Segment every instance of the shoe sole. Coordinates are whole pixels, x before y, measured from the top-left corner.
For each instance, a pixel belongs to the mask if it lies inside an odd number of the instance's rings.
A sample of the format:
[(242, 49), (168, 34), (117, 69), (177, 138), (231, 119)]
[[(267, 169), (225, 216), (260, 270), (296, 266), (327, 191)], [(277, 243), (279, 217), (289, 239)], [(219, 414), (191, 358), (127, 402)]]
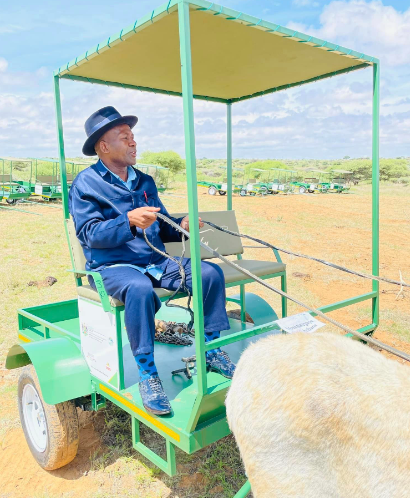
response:
[(145, 410), (149, 413), (156, 415), (166, 415), (172, 413), (172, 410), (165, 411), (161, 411), (153, 410), (148, 407), (145, 405), (143, 405)]
[(207, 366), (207, 370), (210, 371), (212, 371), (221, 375), (226, 378), (230, 380), (232, 380), (233, 376), (229, 376), (224, 374), (223, 372), (218, 369), (214, 368), (216, 367)]

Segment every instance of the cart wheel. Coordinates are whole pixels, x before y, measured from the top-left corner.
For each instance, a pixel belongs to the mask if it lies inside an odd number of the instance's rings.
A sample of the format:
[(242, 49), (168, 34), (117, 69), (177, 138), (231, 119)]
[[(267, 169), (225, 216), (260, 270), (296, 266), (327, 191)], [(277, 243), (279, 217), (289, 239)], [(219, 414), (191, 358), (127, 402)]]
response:
[(245, 196), (247, 195), (247, 191), (244, 189), (243, 188), (240, 192), (240, 196)]
[(278, 195), (279, 193), (279, 191), (272, 191), (273, 196), (274, 195)]
[(262, 187), (260, 190), (261, 195), (267, 195), (268, 193), (268, 189), (266, 187)]
[(223, 196), (224, 195), (226, 195), (226, 191), (220, 190), (219, 189), (219, 194)]
[(73, 400), (53, 405), (46, 404), (42, 397), (37, 375), (33, 366), (29, 365), (23, 370), (18, 382), (18, 405), (21, 422), (27, 443), (32, 454), (39, 465), (46, 470), (54, 470), (66, 465), (74, 459), (77, 453), (79, 438), (79, 427), (77, 411)]
[(211, 186), (208, 190), (208, 194), (211, 195), (216, 195), (217, 189), (213, 186)]
[(249, 192), (250, 197), (251, 196), (255, 196), (256, 194), (256, 192)]
[(302, 194), (306, 192), (306, 188), (302, 186), (300, 186), (299, 189), (299, 193), (300, 193)]
[(17, 199), (8, 199), (7, 197), (6, 202), (7, 204), (12, 205), (16, 204), (17, 203)]

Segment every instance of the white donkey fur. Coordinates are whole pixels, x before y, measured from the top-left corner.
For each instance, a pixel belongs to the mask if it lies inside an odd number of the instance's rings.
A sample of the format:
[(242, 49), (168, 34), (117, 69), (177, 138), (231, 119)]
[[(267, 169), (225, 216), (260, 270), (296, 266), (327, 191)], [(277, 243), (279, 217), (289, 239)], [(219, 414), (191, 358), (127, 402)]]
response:
[(410, 498), (410, 367), (384, 357), (379, 353), (354, 340), (328, 333), (269, 336), (250, 346), (240, 358), (226, 401), (228, 422), (237, 442), (255, 498)]

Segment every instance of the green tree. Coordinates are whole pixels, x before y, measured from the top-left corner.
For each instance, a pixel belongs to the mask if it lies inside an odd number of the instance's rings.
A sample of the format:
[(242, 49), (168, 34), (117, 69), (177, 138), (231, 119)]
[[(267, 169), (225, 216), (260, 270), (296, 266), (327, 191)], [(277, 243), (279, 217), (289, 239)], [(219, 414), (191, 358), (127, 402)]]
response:
[(178, 153), (172, 151), (154, 152), (148, 151), (144, 151), (141, 156), (140, 162), (144, 164), (150, 164), (162, 166), (167, 168), (174, 174), (180, 171), (185, 168), (185, 162)]

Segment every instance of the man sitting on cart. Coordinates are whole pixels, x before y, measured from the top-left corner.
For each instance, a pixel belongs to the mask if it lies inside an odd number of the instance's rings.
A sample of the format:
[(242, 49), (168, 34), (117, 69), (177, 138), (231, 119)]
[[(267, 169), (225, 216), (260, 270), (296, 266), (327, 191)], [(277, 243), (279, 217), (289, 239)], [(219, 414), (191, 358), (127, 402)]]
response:
[[(86, 269), (101, 272), (106, 292), (125, 304), (125, 324), (130, 344), (140, 375), (139, 389), (145, 410), (161, 415), (171, 413), (171, 406), (160, 381), (154, 359), (155, 314), (162, 304), (153, 288), (177, 289), (181, 280), (178, 267), (174, 262), (151, 249), (145, 240), (142, 231), (145, 230), (148, 238), (155, 247), (165, 252), (164, 243), (181, 241), (181, 234), (163, 220), (157, 218), (157, 212), (170, 217), (159, 197), (153, 178), (134, 168), (137, 150), (132, 129), (138, 121), (137, 116), (121, 116), (114, 107), (108, 106), (93, 113), (85, 122), (85, 130), (88, 137), (83, 147), (83, 153), (88, 156), (98, 155), (98, 162), (79, 173), (71, 186), (69, 198), (69, 209), (74, 222), (77, 236), (81, 244), (87, 261)], [(225, 307), (225, 284), (223, 272), (219, 266), (209, 262), (201, 262), (202, 278), (205, 340), (209, 341), (219, 337), (220, 331), (230, 329)], [(217, 349), (205, 353), (208, 368), (228, 378), (232, 378), (235, 366), (224, 351)], [(185, 257), (182, 262), (185, 269), (188, 288), (192, 289), (191, 260)], [(170, 218), (189, 232), (189, 218)], [(89, 283), (96, 289), (92, 278)], [(199, 220), (200, 228), (204, 224)]]

